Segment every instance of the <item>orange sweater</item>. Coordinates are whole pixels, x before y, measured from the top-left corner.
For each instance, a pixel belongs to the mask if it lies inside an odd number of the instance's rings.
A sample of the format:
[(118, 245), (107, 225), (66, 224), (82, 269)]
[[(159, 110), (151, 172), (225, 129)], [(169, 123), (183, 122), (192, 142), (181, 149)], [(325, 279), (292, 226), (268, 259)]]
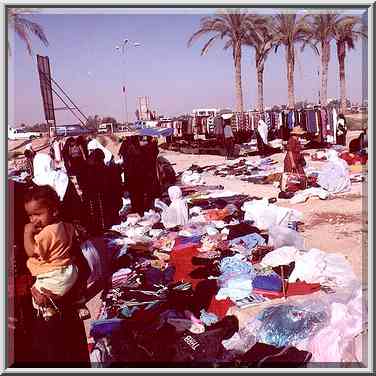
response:
[(60, 222), (58, 223), (49, 225), (43, 228), (41, 232), (34, 237), (35, 241), (35, 253), (39, 257), (29, 257), (27, 261), (27, 266), (33, 276), (35, 276), (49, 272), (72, 264), (71, 250), (74, 233), (74, 228), (72, 224)]

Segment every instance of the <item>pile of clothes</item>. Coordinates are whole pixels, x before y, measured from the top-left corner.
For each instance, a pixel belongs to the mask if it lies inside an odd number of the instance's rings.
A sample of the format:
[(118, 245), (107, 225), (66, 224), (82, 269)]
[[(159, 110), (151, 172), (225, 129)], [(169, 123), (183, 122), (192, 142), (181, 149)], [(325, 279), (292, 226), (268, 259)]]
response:
[[(348, 262), (342, 255), (330, 254), (315, 249), (305, 250), (303, 239), (297, 230), (296, 223), (303, 221), (301, 213), (291, 209), (281, 208), (268, 200), (248, 197), (216, 188), (188, 187), (170, 187), (169, 198), (156, 200), (155, 209), (142, 216), (129, 214), (126, 220), (107, 233), (107, 242), (118, 251), (112, 252), (111, 273), (106, 279), (106, 286), (102, 294), (102, 307), (96, 320), (92, 322), (90, 352), (93, 366), (102, 367), (130, 366), (223, 367), (307, 367), (310, 361), (328, 361), (329, 355), (316, 345), (326, 335), (335, 340), (329, 347), (333, 362), (341, 362), (343, 356), (356, 355), (349, 350), (350, 343), (364, 331), (364, 321), (359, 311), (359, 284)], [(343, 305), (347, 307), (341, 314), (341, 320), (336, 316)]]

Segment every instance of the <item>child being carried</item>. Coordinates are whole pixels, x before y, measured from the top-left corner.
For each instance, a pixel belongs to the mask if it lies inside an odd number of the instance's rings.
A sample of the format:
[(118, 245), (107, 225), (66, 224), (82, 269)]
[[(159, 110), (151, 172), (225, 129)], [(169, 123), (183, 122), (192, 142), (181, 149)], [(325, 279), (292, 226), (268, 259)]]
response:
[[(43, 288), (58, 296), (63, 296), (70, 291), (75, 284), (75, 288), (78, 288), (76, 296), (82, 293), (82, 286), (77, 286), (81, 283), (76, 283), (79, 278), (79, 271), (72, 253), (75, 231), (73, 224), (63, 222), (59, 220), (59, 206), (60, 202), (57, 193), (49, 186), (36, 186), (25, 195), (25, 208), (30, 220), (25, 226), (24, 231), (24, 247), (28, 257), (27, 266), (31, 273), (36, 279), (34, 286), (41, 294)], [(47, 320), (57, 313), (58, 309), (54, 301), (50, 298), (51, 306), (39, 306), (33, 298), (33, 305), (43, 316)], [(86, 306), (83, 295), (75, 302), (80, 319), (85, 319), (91, 316)]]

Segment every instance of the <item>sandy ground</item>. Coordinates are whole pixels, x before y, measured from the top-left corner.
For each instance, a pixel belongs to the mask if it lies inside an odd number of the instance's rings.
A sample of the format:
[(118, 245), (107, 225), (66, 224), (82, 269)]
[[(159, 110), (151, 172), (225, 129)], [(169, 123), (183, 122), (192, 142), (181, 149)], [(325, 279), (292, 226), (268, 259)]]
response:
[[(353, 183), (351, 192), (340, 195), (330, 200), (323, 200), (310, 198), (306, 203), (291, 205), (288, 200), (278, 200), (276, 204), (281, 206), (294, 208), (302, 212), (304, 216), (304, 230), (303, 234), (306, 249), (317, 248), (329, 252), (341, 253), (346, 256), (353, 267), (355, 273), (366, 285), (368, 264), (366, 242), (368, 234), (367, 213), (367, 199), (366, 194), (367, 190), (364, 183)], [(226, 190), (267, 198), (278, 197), (279, 189), (271, 185), (263, 185), (244, 182), (236, 178), (227, 177), (225, 178), (214, 176), (208, 172), (202, 176), (207, 185), (223, 185)], [(194, 164), (201, 166), (218, 165), (227, 162), (223, 156), (203, 155), (191, 155), (161, 150), (161, 154), (173, 164), (176, 172), (180, 172)], [(100, 302), (99, 294), (89, 302), (89, 308), (94, 319), (97, 314)], [(20, 141), (10, 141), (9, 146), (9, 151), (16, 150), (22, 152), (25, 145)], [(46, 143), (47, 139), (33, 140), (33, 148), (37, 148)], [(117, 155), (117, 150), (121, 146), (110, 141), (107, 146)], [(322, 166), (324, 162), (313, 162), (306, 156), (308, 166)], [(271, 157), (281, 163), (285, 155), (281, 153)], [(359, 132), (350, 132), (348, 142), (358, 136)], [(85, 325), (89, 330), (90, 320), (86, 320)], [(247, 157), (247, 159), (259, 158), (255, 157)], [(309, 153), (314, 152), (310, 149)]]

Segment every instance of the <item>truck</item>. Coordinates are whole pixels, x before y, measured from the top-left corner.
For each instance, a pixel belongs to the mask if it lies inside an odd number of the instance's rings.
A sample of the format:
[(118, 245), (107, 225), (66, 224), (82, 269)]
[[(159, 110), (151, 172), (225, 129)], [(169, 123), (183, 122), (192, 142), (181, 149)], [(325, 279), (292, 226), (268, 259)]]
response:
[(24, 131), (23, 129), (17, 128), (9, 128), (8, 135), (8, 139), (13, 140), (20, 140), (25, 139), (32, 140), (43, 136), (44, 135), (40, 132)]

